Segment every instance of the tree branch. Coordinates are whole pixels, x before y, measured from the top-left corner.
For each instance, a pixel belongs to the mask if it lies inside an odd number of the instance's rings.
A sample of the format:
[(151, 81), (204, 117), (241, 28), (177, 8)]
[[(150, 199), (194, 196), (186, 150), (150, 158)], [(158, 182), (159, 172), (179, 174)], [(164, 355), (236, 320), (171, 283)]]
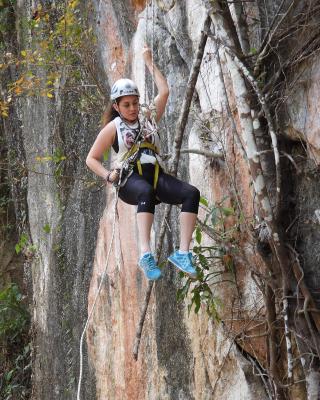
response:
[[(200, 69), (201, 64), (208, 35), (208, 32), (210, 28), (211, 20), (208, 15), (205, 20), (198, 47), (196, 54), (190, 73), (185, 94), (182, 105), (181, 111), (177, 122), (174, 143), (173, 159), (171, 163), (170, 172), (174, 175), (176, 175), (180, 156), (180, 150), (182, 143), (183, 136), (188, 119), (192, 99)], [(139, 347), (145, 318), (153, 286), (153, 281), (150, 281), (148, 287), (145, 297), (144, 303), (136, 333), (136, 336), (133, 351), (133, 358), (137, 361), (138, 357)], [(167, 225), (166, 222), (169, 216), (172, 205), (166, 205), (165, 211), (160, 230), (158, 242), (159, 243), (156, 252), (156, 260), (158, 261), (160, 256)]]
[(253, 88), (258, 98), (264, 113), (266, 119), (268, 124), (269, 132), (271, 138), (275, 161), (276, 179), (276, 191), (275, 195), (276, 199), (275, 215), (278, 216), (280, 204), (281, 177), (280, 168), (280, 157), (278, 147), (278, 143), (275, 129), (273, 121), (269, 107), (267, 102), (255, 79), (249, 70), (246, 66), (238, 57), (232, 50), (229, 46), (225, 44), (218, 38), (212, 34), (208, 35), (215, 40), (220, 44), (222, 48), (226, 50), (230, 56), (247, 80)]
[(187, 87), (183, 101), (181, 111), (177, 122), (173, 150), (173, 159), (171, 165), (169, 169), (171, 173), (175, 175), (177, 172), (177, 167), (179, 162), (180, 156), (180, 150), (182, 143), (183, 136), (187, 122), (193, 95), (198, 77), (206, 43), (207, 41), (208, 33), (211, 24), (211, 20), (208, 15), (205, 20), (198, 47), (197, 52), (192, 65), (187, 85)]
[[(180, 154), (183, 154), (188, 153), (201, 155), (206, 157), (209, 158), (220, 160), (224, 160), (223, 154), (221, 153), (212, 152), (208, 150), (196, 149), (191, 149), (185, 148), (180, 150)], [(171, 153), (167, 153), (167, 154), (162, 155), (162, 159), (166, 159), (170, 157), (171, 155)]]

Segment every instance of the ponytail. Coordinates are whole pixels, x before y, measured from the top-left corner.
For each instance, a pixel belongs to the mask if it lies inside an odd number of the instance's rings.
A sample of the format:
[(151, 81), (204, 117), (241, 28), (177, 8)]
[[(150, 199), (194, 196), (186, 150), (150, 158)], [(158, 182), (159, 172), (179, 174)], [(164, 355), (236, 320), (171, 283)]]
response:
[(120, 116), (118, 112), (115, 109), (112, 102), (110, 102), (104, 112), (101, 119), (102, 125), (103, 127), (117, 117)]

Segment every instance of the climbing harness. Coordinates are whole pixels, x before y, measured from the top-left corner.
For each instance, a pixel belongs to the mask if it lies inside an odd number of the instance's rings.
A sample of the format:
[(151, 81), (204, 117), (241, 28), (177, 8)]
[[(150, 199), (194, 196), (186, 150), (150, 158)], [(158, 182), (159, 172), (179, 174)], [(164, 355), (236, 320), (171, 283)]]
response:
[[(150, 137), (158, 133), (158, 128), (155, 119), (156, 111), (155, 106), (151, 105), (141, 104), (141, 121), (142, 119), (141, 125), (139, 122), (139, 131), (132, 146), (123, 157), (118, 182), (114, 183), (114, 187), (123, 187), (133, 172), (135, 165), (140, 176), (143, 176), (143, 171), (142, 164), (139, 158), (143, 149), (149, 149), (156, 155), (159, 155), (159, 148), (153, 143), (145, 141), (145, 136)], [(159, 161), (155, 155), (155, 160), (154, 182), (153, 186), (156, 190), (160, 168)], [(130, 130), (131, 128), (127, 125)]]

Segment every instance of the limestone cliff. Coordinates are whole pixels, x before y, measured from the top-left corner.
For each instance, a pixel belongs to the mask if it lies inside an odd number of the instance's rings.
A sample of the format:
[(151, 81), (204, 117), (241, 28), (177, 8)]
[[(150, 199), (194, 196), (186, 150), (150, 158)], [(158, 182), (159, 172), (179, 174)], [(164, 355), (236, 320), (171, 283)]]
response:
[[(51, 12), (56, 14), (56, 21), (67, 21), (68, 12), (87, 24), (81, 34), (82, 44), (69, 35), (69, 43), (76, 47), (75, 57), (57, 65), (56, 81), (48, 95), (19, 96), (11, 106), (9, 118), (3, 118), (2, 129), (9, 149), (19, 146), (18, 157), (25, 166), (23, 177), (11, 177), (13, 198), (17, 201), (17, 189), (27, 202), (27, 215), (24, 221), (31, 243), (36, 245), (36, 254), (28, 258), (24, 273), (32, 290), (33, 400), (76, 399), (79, 376), (79, 341), (87, 316), (93, 306), (103, 273), (108, 270), (86, 334), (81, 399), (162, 400), (319, 399), (319, 393), (319, 268), (319, 154), (319, 52), (318, 1), (234, 2), (190, 0), (182, 1), (126, 1), (94, 0), (87, 5), (56, 1), (52, 4), (19, 0), (14, 8), (16, 36), (12, 52), (41, 47), (39, 37), (46, 34), (23, 22)], [(144, 102), (150, 101), (152, 84), (141, 59), (141, 48), (146, 40), (153, 49), (155, 61), (168, 80), (171, 95), (161, 124), (162, 152), (170, 157), (176, 126), (202, 29), (208, 14), (211, 24), (184, 137), (178, 175), (198, 187), (203, 198), (194, 245), (202, 278), (194, 283), (182, 278), (166, 261), (166, 257), (177, 245), (179, 236), (178, 207), (172, 210), (160, 258), (165, 276), (154, 286), (144, 324), (138, 360), (133, 359), (132, 350), (148, 283), (137, 267), (138, 250), (135, 208), (118, 201), (116, 225), (113, 221), (114, 191), (103, 186), (92, 188), (92, 177), (85, 168), (86, 155), (100, 128), (100, 118), (113, 81), (126, 75), (137, 82)], [(161, 204), (157, 209), (152, 246), (157, 247), (164, 209)], [(19, 80), (19, 67), (9, 63), (6, 79)], [(38, 65), (32, 72), (51, 80), (49, 66)], [(181, 302), (177, 302), (177, 290), (190, 284), (189, 295)], [(198, 305), (193, 293), (201, 293), (201, 306), (196, 314), (193, 309)], [(115, 238), (109, 261), (106, 266), (108, 250), (113, 233)], [(17, 220), (22, 206), (17, 202)]]

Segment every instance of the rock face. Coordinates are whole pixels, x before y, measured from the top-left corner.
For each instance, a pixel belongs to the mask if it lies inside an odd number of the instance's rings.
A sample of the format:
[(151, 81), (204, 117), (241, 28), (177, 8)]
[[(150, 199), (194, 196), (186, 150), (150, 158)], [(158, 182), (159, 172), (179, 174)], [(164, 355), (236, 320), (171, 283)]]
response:
[[(145, 279), (137, 268), (138, 248), (136, 240), (135, 208), (118, 202), (119, 221), (116, 225), (115, 242), (108, 265), (106, 263), (108, 248), (112, 235), (112, 212), (114, 197), (109, 198), (107, 211), (101, 221), (96, 258), (89, 294), (89, 311), (93, 304), (101, 275), (107, 267), (108, 277), (98, 299), (88, 334), (90, 359), (96, 370), (97, 399), (204, 399), (221, 398), (225, 399), (256, 398), (262, 399), (267, 398), (261, 382), (250, 373), (250, 363), (235, 350), (221, 327), (209, 320), (203, 311), (197, 316), (188, 316), (185, 308), (176, 302), (176, 288), (179, 283), (176, 271), (166, 264), (163, 279), (157, 283), (150, 303), (138, 360), (134, 361), (132, 354), (134, 339), (146, 288)], [(172, 142), (172, 133), (185, 88), (193, 53), (192, 48), (196, 46), (205, 15), (205, 10), (200, 3), (186, 2), (185, 6), (178, 3), (156, 7), (155, 37), (156, 60), (168, 80), (171, 93), (164, 124), (160, 127), (165, 145)], [(216, 177), (208, 162), (196, 156), (190, 156), (190, 172), (196, 164), (196, 170), (190, 177), (191, 183), (198, 185), (204, 195), (212, 201), (223, 197), (222, 193), (213, 190), (217, 181), (224, 182), (223, 173)], [(105, 54), (127, 46), (126, 40), (119, 44), (119, 38), (127, 38), (130, 33), (129, 27), (117, 22), (117, 29), (112, 36), (108, 35), (111, 20), (104, 17), (116, 14), (114, 9), (100, 15), (99, 42), (106, 46)], [(143, 83), (145, 79), (139, 51), (144, 43), (146, 10), (140, 17), (132, 41), (131, 52), (128, 56), (133, 66), (132, 76), (135, 81)], [(199, 83), (199, 101), (205, 112), (222, 109), (219, 97), (219, 85), (207, 94), (204, 90), (208, 83), (202, 79)], [(124, 58), (104, 57), (104, 67), (110, 83), (124, 74)], [(172, 220), (174, 232), (172, 239), (167, 237), (163, 257), (177, 242), (177, 215), (175, 211)], [(189, 137), (189, 147), (194, 148), (199, 147), (199, 132), (195, 127)], [(189, 164), (185, 156), (181, 169), (186, 179)], [(213, 67), (210, 71), (210, 79), (217, 75)], [(204, 63), (203, 74), (207, 77), (208, 66)], [(210, 53), (211, 46), (209, 42), (206, 52)], [(161, 216), (158, 212), (156, 216), (160, 224)], [(151, 32), (150, 20), (146, 31)], [(191, 120), (197, 120), (195, 111)], [(107, 2), (105, 10), (112, 6)], [(183, 147), (188, 146), (187, 140)]]
[[(241, 249), (231, 262), (227, 251), (212, 268), (220, 277), (209, 284), (217, 300), (219, 318), (210, 318), (202, 306), (198, 313), (188, 312), (188, 300), (177, 302), (177, 290), (185, 282), (166, 261), (163, 267), (164, 277), (154, 286), (143, 330), (138, 361), (132, 355), (134, 341), (148, 283), (137, 266), (138, 246), (135, 208), (118, 201), (115, 215), (115, 194), (111, 189), (90, 190), (82, 179), (65, 180), (56, 174), (57, 164), (35, 163), (35, 158), (44, 156), (60, 146), (68, 161), (64, 165), (64, 174), (88, 178), (84, 159), (99, 130), (99, 118), (103, 108), (100, 103), (91, 113), (82, 112), (79, 96), (69, 93), (56, 95), (54, 102), (48, 98), (32, 98), (19, 102), (19, 143), (23, 147), (28, 168), (27, 185), (28, 221), (32, 242), (37, 244), (37, 255), (32, 264), (33, 310), (33, 400), (76, 399), (79, 376), (79, 341), (87, 317), (95, 307), (86, 332), (84, 366), (80, 399), (115, 400), (212, 400), (270, 399), (272, 387), (261, 377), (267, 365), (266, 313), (259, 284), (260, 277), (267, 274), (261, 255), (254, 243), (256, 206), (246, 161), (242, 157), (241, 148), (246, 144), (234, 133), (240, 126), (232, 84), (226, 70), (227, 59), (221, 54), (220, 66), (214, 41), (208, 38), (182, 148), (224, 154), (224, 159), (191, 153), (180, 155), (179, 176), (197, 186), (209, 204), (198, 213), (201, 220), (210, 218), (223, 223), (217, 228), (216, 242), (202, 230), (201, 246), (217, 247), (217, 255), (227, 236)], [(145, 71), (140, 52), (147, 34), (149, 44), (153, 43), (155, 61), (169, 81), (170, 96), (165, 115), (161, 123), (162, 153), (170, 153), (175, 129), (195, 52), (210, 2), (197, 0), (175, 1), (153, 1), (154, 6), (145, 8), (145, 1), (129, 1), (93, 0), (94, 21), (97, 38), (96, 66), (98, 79), (106, 94), (115, 79), (127, 76), (137, 81), (143, 101), (149, 101), (151, 94), (151, 82)], [(303, 210), (303, 216), (293, 237), (297, 240), (297, 248), (303, 256), (307, 282), (316, 297), (320, 282), (319, 272), (314, 263), (319, 264), (319, 197), (316, 166), (319, 162), (320, 153), (318, 104), (319, 62), (310, 58), (297, 73), (300, 77), (287, 102), (285, 132), (291, 147), (301, 156), (300, 140), (307, 149), (299, 166), (299, 173), (289, 178), (286, 187), (289, 222)], [(249, 3), (245, 6), (252, 41), (259, 45), (259, 28), (253, 23), (260, 14), (262, 23), (275, 14), (274, 3), (270, 1), (262, 12), (257, 5)], [(170, 226), (162, 250), (161, 263), (179, 243), (179, 208), (171, 211)], [(156, 246), (164, 208), (160, 204), (156, 212), (152, 245)], [(21, 21), (32, 8), (32, 2), (18, 2), (18, 17)], [(295, 386), (289, 394), (291, 399), (306, 399), (306, 389)], [(17, 132), (7, 124), (6, 135), (11, 146)], [(239, 234), (244, 220), (248, 227), (247, 234)], [(293, 221), (283, 228), (293, 232), (295, 226)], [(237, 221), (234, 209), (241, 210)], [(231, 15), (236, 18), (238, 10), (234, 8)], [(45, 234), (43, 228), (50, 225), (50, 231)], [(225, 73), (224, 85), (221, 79), (221, 73)], [(20, 36), (27, 34), (21, 29)], [(229, 103), (224, 98), (228, 93)]]
[(299, 75), (299, 79), (293, 90), (293, 94), (288, 102), (289, 116), (290, 117), (287, 129), (288, 134), (295, 139), (306, 141), (309, 157), (319, 164), (320, 158), (319, 152), (320, 144), (319, 142), (320, 138), (319, 128), (320, 124), (319, 117), (319, 105), (313, 101), (319, 94), (319, 61), (315, 60), (314, 62), (304, 65)]

